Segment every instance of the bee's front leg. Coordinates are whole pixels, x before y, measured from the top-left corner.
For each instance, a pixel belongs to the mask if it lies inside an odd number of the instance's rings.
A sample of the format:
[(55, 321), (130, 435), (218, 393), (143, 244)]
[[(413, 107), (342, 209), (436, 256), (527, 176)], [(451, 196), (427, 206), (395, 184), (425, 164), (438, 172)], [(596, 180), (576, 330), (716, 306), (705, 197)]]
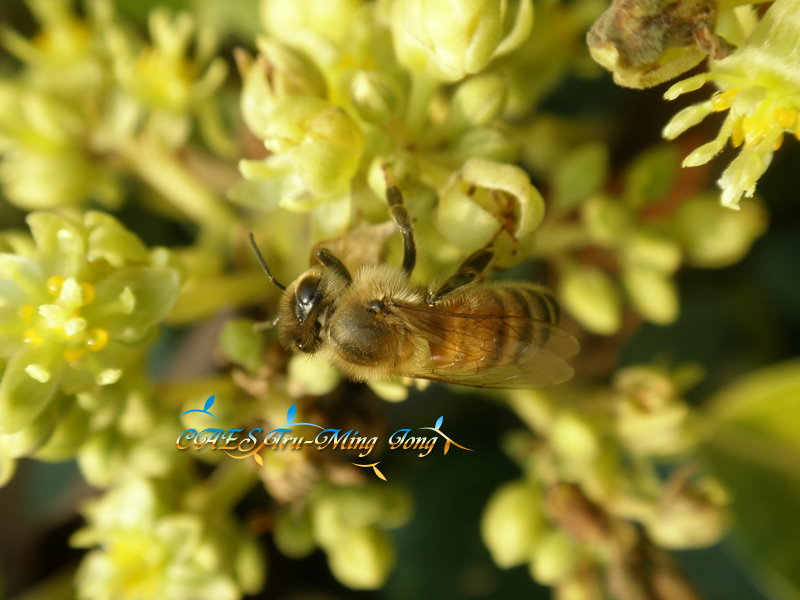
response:
[(413, 233), (412, 220), (405, 207), (403, 197), (401, 191), (393, 181), (385, 167), (384, 171), (387, 187), (386, 194), (390, 215), (402, 233), (404, 242), (404, 254), (402, 267), (408, 277), (410, 276), (414, 268), (416, 261), (416, 248)]
[(314, 254), (318, 262), (338, 275), (345, 283), (348, 287), (352, 282), (352, 276), (343, 263), (334, 255), (324, 247), (320, 247)]
[(494, 252), (491, 248), (491, 245), (480, 249), (474, 252), (464, 260), (455, 273), (450, 277), (434, 292), (429, 292), (426, 298), (426, 303), (431, 306), (436, 305), (445, 296), (454, 291), (479, 279), (489, 266), (494, 256)]

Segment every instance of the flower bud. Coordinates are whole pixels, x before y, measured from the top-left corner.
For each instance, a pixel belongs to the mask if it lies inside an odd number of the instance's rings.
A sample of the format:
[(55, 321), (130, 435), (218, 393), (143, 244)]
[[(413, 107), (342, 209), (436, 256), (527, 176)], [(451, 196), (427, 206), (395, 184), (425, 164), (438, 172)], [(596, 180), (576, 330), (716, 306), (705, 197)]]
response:
[(453, 155), (463, 161), (480, 158), (492, 161), (512, 163), (517, 161), (520, 151), (520, 144), (500, 123), (490, 126), (472, 127), (466, 130), (457, 137), (452, 147)]
[(505, 3), (498, 0), (443, 0), (439, 2), (430, 2), (426, 0), (394, 0), (391, 5), (391, 22), (395, 51), (400, 63), (414, 72), (423, 73), (442, 81), (456, 81), (468, 75), (482, 71), (494, 57), (508, 52), (519, 46), (528, 36), (532, 25), (533, 9), (530, 0), (521, 0), (511, 30), (504, 32)]
[(259, 37), (256, 42), (261, 56), (264, 58), (267, 80), (273, 94), (279, 98), (289, 96), (312, 96), (325, 97), (327, 87), (324, 77), (313, 61), (302, 52), (270, 38)]
[(255, 328), (255, 323), (248, 319), (232, 319), (225, 322), (220, 334), (219, 343), (220, 350), (226, 359), (243, 366), (252, 372), (257, 371), (262, 362), (263, 336)]
[(277, 513), (273, 531), (274, 541), (279, 550), (286, 556), (295, 559), (305, 557), (313, 551), (315, 545), (310, 515), (300, 512), (291, 510), (291, 508), (284, 508)]
[(348, 529), (342, 518), (340, 502), (335, 489), (325, 489), (312, 505), (312, 519), (314, 539), (322, 548), (327, 548), (336, 544), (347, 533)]
[(541, 511), (539, 491), (532, 484), (524, 480), (517, 480), (505, 484), (494, 492), (484, 510), (481, 521), (481, 536), (495, 563), (503, 569), (525, 563), (540, 540), (544, 525)]
[(625, 240), (623, 248), (623, 258), (627, 265), (649, 269), (665, 274), (673, 273), (680, 266), (681, 252), (679, 246), (673, 241), (664, 237), (641, 231), (636, 231)]
[(467, 126), (479, 126), (489, 124), (501, 114), (505, 105), (507, 94), (507, 84), (506, 79), (496, 73), (488, 73), (472, 77), (461, 83), (456, 90), (451, 101), (451, 114), (449, 118), (451, 126), (460, 129)]
[(677, 401), (677, 389), (667, 374), (657, 368), (645, 366), (634, 366), (623, 369), (616, 374), (614, 381), (614, 389), (620, 393), (628, 401), (646, 411), (654, 411)]
[(678, 315), (679, 305), (677, 291), (671, 278), (660, 271), (652, 268), (635, 265), (630, 265), (625, 268), (623, 275), (623, 285), (634, 307), (647, 320), (657, 324), (664, 325), (674, 322)]
[(274, 153), (285, 155), (294, 170), (308, 190), (316, 196), (331, 196), (346, 191), (358, 167), (364, 147), (364, 137), (359, 127), (344, 110), (319, 98), (309, 97), (286, 98), (275, 106), (268, 119), (263, 134), (265, 146)]
[(594, 333), (605, 335), (613, 334), (619, 329), (621, 320), (621, 304), (618, 291), (609, 277), (606, 273), (594, 267), (581, 265), (572, 265), (564, 267), (560, 284), (560, 297), (565, 308), (585, 327)]
[(718, 483), (708, 478), (697, 482), (691, 481), (681, 474), (676, 474), (673, 478), (680, 477), (683, 481), (677, 481), (677, 489), (672, 489), (669, 482), (650, 521), (646, 525), (653, 542), (666, 549), (677, 549), (696, 548), (714, 544), (723, 536), (728, 524), (728, 516), (724, 508), (727, 503), (727, 494)]
[(378, 494), (380, 501), (380, 513), (376, 522), (378, 526), (389, 529), (399, 527), (406, 523), (410, 518), (412, 512), (413, 506), (411, 495), (406, 489), (398, 487), (391, 487), (383, 485), (378, 489)]
[(685, 450), (694, 442), (695, 434), (689, 424), (690, 412), (687, 406), (678, 396), (674, 385), (667, 375), (654, 368), (644, 367), (630, 367), (619, 372), (615, 378), (616, 402), (616, 431), (622, 442), (634, 453), (658, 456), (669, 456)]
[(297, 96), (322, 97), (326, 90), (324, 78), (314, 64), (301, 52), (272, 40), (261, 38), (257, 42), (261, 53), (254, 59), (244, 51), (239, 51), (236, 56), (243, 83), (241, 98), (241, 108), (243, 117), (250, 130), (260, 137), (264, 137), (269, 128), (272, 113), (285, 99)]
[(553, 177), (553, 183), (555, 199), (559, 210), (568, 211), (577, 206), (602, 188), (608, 176), (609, 160), (607, 147), (598, 143), (587, 143), (574, 150), (562, 158), (558, 164)]
[(575, 464), (585, 464), (593, 460), (598, 455), (599, 447), (596, 435), (589, 425), (574, 413), (563, 411), (558, 416), (553, 423), (550, 435), (550, 441), (554, 450), (563, 461)]
[(759, 202), (749, 202), (738, 211), (732, 211), (721, 206), (715, 196), (701, 196), (689, 200), (681, 205), (675, 216), (674, 229), (686, 255), (686, 262), (693, 266), (708, 268), (716, 268), (728, 266), (737, 262), (746, 255), (754, 241), (763, 234), (766, 228), (767, 215)]
[(642, 206), (663, 199), (675, 184), (678, 174), (679, 162), (676, 148), (672, 145), (662, 144), (646, 150), (636, 157), (631, 166), (625, 172), (625, 199), (628, 204), (634, 207)]
[(606, 598), (606, 594), (602, 591), (602, 587), (597, 577), (592, 577), (592, 573), (590, 572), (582, 572), (575, 576), (570, 577), (563, 581), (559, 581), (555, 591), (554, 600), (602, 600)]
[(359, 487), (351, 486), (338, 488), (335, 493), (336, 500), (339, 506), (340, 518), (347, 528), (354, 528), (374, 525), (379, 519), (382, 507), (379, 488), (370, 485), (365, 487)]
[(355, 529), (350, 529), (334, 544), (326, 548), (330, 568), (335, 577), (343, 584), (354, 589), (377, 589), (383, 585), (395, 561), (395, 552), (390, 540), (384, 532), (370, 527), (362, 527)]
[(233, 566), (236, 579), (240, 588), (245, 594), (254, 595), (260, 591), (264, 584), (265, 574), (268, 570), (267, 565), (267, 558), (262, 551), (260, 546), (253, 538), (241, 536), (239, 540)]
[(354, 108), (361, 119), (371, 124), (380, 125), (390, 121), (400, 113), (405, 101), (403, 89), (394, 78), (380, 71), (370, 71), (362, 70), (355, 73), (350, 84), (350, 93)]
[(260, 4), (260, 13), (262, 25), (273, 36), (288, 44), (297, 43), (299, 37), (312, 33), (340, 45), (347, 39), (354, 13), (361, 7), (362, 0), (328, 0), (321, 2), (314, 0), (262, 0)]
[(291, 397), (299, 397), (305, 395), (313, 395), (318, 396), (326, 394), (338, 385), (341, 378), (340, 372), (332, 366), (326, 357), (321, 354), (308, 355), (296, 354), (290, 358), (288, 369), (289, 380), (288, 389)]
[(575, 567), (579, 557), (579, 549), (576, 544), (561, 532), (556, 530), (547, 533), (532, 554), (529, 564), (529, 568), (532, 578), (544, 585), (554, 585), (568, 577)]
[(583, 223), (594, 240), (604, 245), (609, 246), (616, 244), (626, 235), (632, 224), (632, 219), (630, 211), (625, 205), (615, 199), (602, 196), (593, 196), (581, 206), (581, 215)]

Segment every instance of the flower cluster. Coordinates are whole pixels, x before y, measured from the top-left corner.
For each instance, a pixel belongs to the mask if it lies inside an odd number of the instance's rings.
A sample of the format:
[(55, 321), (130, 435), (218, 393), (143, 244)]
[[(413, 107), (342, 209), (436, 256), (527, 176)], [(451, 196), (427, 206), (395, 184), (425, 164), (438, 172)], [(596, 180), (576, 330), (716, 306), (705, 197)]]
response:
[[(389, 182), (401, 189), (420, 252), (412, 284), (428, 284), (483, 247), (494, 251), (489, 270), (513, 269), (514, 278), (544, 280), (579, 327), (595, 335), (574, 362), (577, 382), (553, 390), (496, 392), (528, 427), (505, 437), (505, 449), (523, 473), (490, 497), (479, 529), (498, 566), (527, 565), (534, 580), (553, 586), (560, 598), (643, 598), (658, 584), (680, 598), (693, 595), (664, 550), (702, 547), (718, 541), (727, 526), (726, 488), (692, 461), (705, 432), (683, 394), (697, 378), (693, 370), (638, 366), (615, 371), (610, 361), (641, 319), (664, 326), (678, 319), (677, 273), (683, 267), (718, 268), (740, 261), (767, 226), (764, 204), (750, 197), (786, 133), (800, 138), (797, 62), (800, 58), (800, 0), (776, 0), (765, 11), (706, 0), (657, 1), (615, 0), (604, 14), (596, 0), (537, 3), (530, 0), (260, 0), (250, 3), (192, 2), (193, 14), (108, 0), (27, 0), (8, 14), (33, 13), (31, 25), (0, 26), (0, 204), (0, 219), (31, 230), (0, 233), (0, 486), (10, 479), (19, 458), (76, 462), (85, 481), (102, 491), (84, 509), (85, 524), (72, 543), (87, 550), (75, 579), (79, 599), (236, 598), (260, 592), (267, 568), (256, 536), (264, 532), (285, 557), (300, 559), (319, 549), (337, 581), (355, 590), (384, 586), (397, 557), (389, 531), (410, 519), (411, 493), (382, 481), (377, 464), (359, 464), (325, 452), (266, 452), (253, 458), (217, 452), (178, 452), (173, 444), (184, 419), (203, 418), (226, 431), (244, 427), (273, 431), (298, 411), (310, 422), (360, 431), (382, 430), (385, 404), (410, 395), (406, 378), (349, 385), (324, 357), (289, 356), (265, 329), (275, 310), (255, 306), (274, 292), (245, 245), (252, 231), (278, 280), (289, 281), (307, 268), (310, 249), (322, 243), (352, 269), (382, 262), (398, 264), (401, 240), (386, 204)], [(670, 141), (715, 112), (725, 113), (719, 136), (688, 155), (684, 166), (705, 164), (729, 142), (742, 150), (720, 177), (723, 207), (700, 179), (681, 176), (674, 143), (636, 153), (612, 152), (611, 131), (587, 113), (561, 106), (561, 99), (599, 73), (592, 56), (629, 87), (647, 87), (671, 79), (708, 58), (707, 70), (669, 88), (669, 100), (711, 82), (718, 88), (710, 99), (680, 111), (663, 131)], [(225, 398), (211, 413), (196, 407), (212, 393)], [(158, 339), (161, 324), (188, 326)], [(226, 54), (219, 38), (246, 45)]]
[(254, 592), (261, 587), (263, 580), (263, 557), (258, 547), (237, 524), (227, 519), (211, 520), (202, 513), (169, 501), (153, 481), (133, 478), (86, 507), (87, 525), (73, 536), (73, 545), (90, 549), (77, 574), (78, 597), (92, 600), (103, 598), (113, 599), (169, 598), (191, 600), (219, 599), (236, 600), (243, 592)]
[(645, 320), (662, 325), (674, 322), (678, 318), (679, 302), (675, 274), (682, 265), (706, 268), (718, 268), (728, 266), (740, 260), (766, 228), (766, 214), (760, 203), (752, 202), (736, 213), (721, 207), (708, 192), (691, 193), (677, 203), (673, 200), (678, 173), (678, 159), (675, 149), (665, 145), (650, 147), (630, 162), (614, 192), (607, 190), (608, 159), (606, 150), (593, 141), (579, 146), (556, 161), (550, 172), (554, 182), (555, 217), (539, 232), (536, 253), (555, 260), (559, 275), (559, 297), (566, 309), (586, 330), (603, 335), (615, 334), (623, 326), (626, 303)]
[[(649, 15), (644, 8), (627, 13), (623, 4), (617, 2), (595, 25), (589, 38), (596, 60), (614, 72), (615, 80), (623, 85), (649, 87), (671, 79), (692, 67), (710, 53), (707, 72), (695, 75), (672, 86), (664, 95), (670, 100), (712, 82), (719, 88), (710, 99), (682, 110), (664, 127), (663, 136), (672, 140), (714, 112), (728, 112), (715, 139), (697, 148), (683, 160), (683, 166), (697, 166), (707, 163), (729, 143), (741, 151), (718, 179), (722, 206), (738, 210), (742, 197), (752, 197), (758, 180), (764, 174), (786, 133), (798, 137), (798, 119), (800, 84), (800, 24), (796, 17), (800, 4), (795, 0), (778, 0), (758, 19), (754, 10), (746, 6), (720, 6), (720, 12), (704, 10), (703, 3), (687, 1), (671, 5), (656, 3), (647, 6), (665, 12)], [(689, 36), (681, 35), (688, 25), (696, 29), (700, 14), (705, 15), (704, 28)], [(627, 34), (613, 29), (620, 21), (628, 24)], [(635, 22), (641, 27), (630, 27)]]
[(176, 299), (180, 282), (180, 272), (169, 252), (163, 249), (149, 250), (114, 218), (102, 213), (89, 212), (80, 220), (39, 211), (28, 216), (35, 248), (29, 242), (21, 252), (1, 254), (0, 259), (2, 274), (2, 355), (7, 361), (0, 389), (0, 420), (5, 433), (13, 433), (31, 425), (58, 393), (72, 394), (112, 384), (120, 380), (126, 368), (140, 358), (152, 340), (156, 324), (166, 316)]
[(385, 530), (403, 525), (410, 516), (410, 500), (405, 490), (374, 484), (363, 486), (345, 486), (319, 485), (309, 498), (307, 505), (288, 505), (279, 514), (274, 528), (275, 543), (285, 555), (296, 558), (309, 555), (317, 545), (326, 552), (332, 573), (344, 584), (355, 589), (374, 589), (382, 586), (395, 561), (394, 549)]
[[(46, 456), (65, 443), (61, 437), (83, 442), (87, 427), (98, 404), (97, 397), (109, 398), (103, 388), (112, 388), (132, 370), (135, 381), (142, 358), (155, 338), (157, 324), (168, 314), (177, 297), (182, 273), (176, 260), (165, 248), (147, 249), (136, 236), (107, 214), (89, 211), (80, 219), (47, 212), (35, 212), (27, 216), (33, 238), (6, 236), (6, 252), (0, 255), (2, 282), (0, 289), (0, 358), (4, 365), (0, 391), (0, 426), (10, 453), (19, 456), (41, 451)], [(108, 400), (107, 404), (117, 410), (120, 402)], [(63, 449), (54, 455), (63, 456)]]
[(543, 201), (525, 173), (511, 163), (520, 151), (504, 119), (509, 77), (497, 65), (529, 37), (532, 20), (532, 2), (523, 0), (513, 7), (497, 0), (444, 3), (435, 7), (421, 1), (362, 4), (344, 1), (321, 13), (315, 4), (303, 1), (290, 9), (280, 2), (266, 0), (261, 7), (267, 35), (258, 39), (259, 55), (239, 54), (239, 65), (244, 81), (241, 110), (249, 127), (270, 153), (264, 160), (243, 160), (239, 166), (246, 179), (230, 192), (233, 200), (271, 212), (280, 207), (295, 212), (311, 212), (313, 242), (342, 233), (362, 217), (374, 222), (386, 218), (384, 170), (388, 170), (409, 196), (410, 209), (423, 211), (434, 204), (434, 229), (418, 232), (445, 248), (450, 244), (465, 255), (497, 237), (498, 254), (507, 262), (518, 261), (531, 246), (532, 234), (543, 216)]
[[(183, 211), (210, 228), (223, 228), (230, 223), (230, 211), (209, 193), (183, 181), (186, 176), (165, 150), (185, 145), (196, 121), (209, 146), (222, 154), (231, 154), (231, 143), (221, 132), (218, 111), (211, 98), (226, 77), (225, 61), (214, 57), (215, 43), (213, 33), (201, 30), (193, 41), (193, 19), (187, 13), (173, 18), (163, 8), (154, 12), (150, 20), (151, 44), (139, 39), (115, 17), (112, 4), (106, 0), (86, 0), (86, 17), (76, 16), (70, 0), (47, 3), (31, 1), (30, 5), (42, 28), (32, 41), (9, 29), (3, 29), (0, 42), (24, 64), (19, 76), (0, 82), (0, 177), (9, 200), (24, 210), (84, 206), (95, 200), (112, 209), (119, 206), (123, 198), (120, 178), (133, 171)], [(186, 56), (191, 42), (195, 42), (195, 56)]]
[[(505, 449), (524, 471), (524, 477), (498, 488), (486, 506), (481, 525), (482, 535), (496, 563), (505, 568), (527, 563), (534, 580), (553, 586), (560, 594), (594, 598), (606, 593), (618, 598), (638, 597), (630, 590), (647, 589), (658, 579), (689, 597), (694, 593), (666, 556), (656, 548), (678, 549), (695, 548), (713, 544), (723, 535), (727, 526), (727, 495), (719, 483), (693, 466), (679, 462), (701, 439), (691, 411), (681, 396), (681, 388), (696, 377), (689, 368), (671, 373), (650, 366), (635, 366), (618, 372), (612, 388), (581, 395), (513, 392), (510, 398), (512, 407), (531, 430), (509, 434)], [(662, 480), (655, 466), (670, 463), (671, 473)], [(638, 571), (633, 564), (645, 559), (652, 568)]]

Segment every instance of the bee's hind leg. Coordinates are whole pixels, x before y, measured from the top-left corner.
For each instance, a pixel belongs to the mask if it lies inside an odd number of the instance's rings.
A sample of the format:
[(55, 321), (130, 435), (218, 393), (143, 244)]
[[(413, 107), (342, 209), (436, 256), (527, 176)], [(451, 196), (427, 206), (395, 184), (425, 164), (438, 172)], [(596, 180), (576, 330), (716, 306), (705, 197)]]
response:
[(431, 306), (435, 305), (445, 296), (456, 290), (477, 280), (482, 276), (490, 264), (494, 256), (494, 252), (491, 248), (491, 244), (488, 246), (480, 249), (474, 252), (464, 260), (455, 273), (450, 277), (434, 292), (429, 292), (426, 298), (426, 303)]
[(402, 267), (408, 277), (410, 276), (414, 268), (416, 261), (416, 247), (413, 234), (412, 220), (405, 207), (403, 197), (401, 191), (393, 181), (386, 168), (384, 168), (384, 172), (387, 186), (386, 194), (390, 215), (402, 233), (404, 244), (404, 254)]

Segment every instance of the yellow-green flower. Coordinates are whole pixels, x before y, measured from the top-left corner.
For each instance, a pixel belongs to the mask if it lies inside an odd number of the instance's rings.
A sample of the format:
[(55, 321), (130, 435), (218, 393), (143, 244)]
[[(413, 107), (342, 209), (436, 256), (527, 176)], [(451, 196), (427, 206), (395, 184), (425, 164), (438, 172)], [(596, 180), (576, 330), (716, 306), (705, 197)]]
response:
[(9, 359), (0, 386), (0, 427), (9, 434), (32, 424), (59, 390), (70, 394), (118, 382), (128, 364), (140, 358), (155, 334), (155, 325), (170, 311), (178, 293), (180, 274), (168, 252), (162, 248), (150, 251), (115, 219), (103, 213), (87, 212), (81, 221), (45, 211), (28, 215), (28, 222), (36, 244), (35, 250), (26, 254), (0, 254), (0, 358)]
[(0, 43), (26, 65), (21, 77), (33, 89), (50, 92), (61, 98), (67, 98), (83, 104), (95, 103), (110, 79), (107, 50), (103, 38), (103, 32), (108, 27), (112, 14), (112, 5), (106, 0), (89, 0), (83, 3), (86, 10), (86, 17), (80, 17), (74, 12), (72, 0), (27, 0), (27, 4), (41, 27), (35, 36), (30, 39), (11, 29), (0, 28)]
[(747, 42), (728, 57), (710, 63), (709, 72), (691, 77), (671, 87), (664, 95), (668, 100), (699, 88), (707, 82), (714, 82), (719, 89), (709, 100), (689, 107), (676, 114), (664, 130), (664, 137), (673, 139), (714, 112), (728, 112), (716, 138), (694, 150), (683, 162), (683, 166), (696, 166), (707, 162), (722, 150), (729, 140), (733, 146), (741, 148), (739, 154), (724, 171), (718, 183), (722, 191), (721, 201), (724, 206), (737, 210), (742, 196), (752, 197), (758, 180), (768, 168), (774, 153), (780, 146), (786, 132), (800, 139), (800, 19), (800, 0), (777, 0), (753, 30)]
[[(114, 66), (114, 73), (119, 84), (134, 102), (130, 109), (161, 139), (175, 146), (185, 143), (190, 130), (190, 116), (197, 114), (208, 129), (217, 124), (207, 122), (215, 118), (208, 110), (208, 103), (225, 79), (227, 68), (223, 58), (214, 56), (216, 41), (211, 31), (201, 30), (193, 37), (195, 26), (193, 18), (186, 12), (173, 17), (165, 8), (151, 12), (149, 23), (152, 44), (142, 46), (118, 28), (110, 30), (109, 37)], [(189, 56), (189, 46), (194, 41), (194, 54)]]
[(391, 7), (391, 23), (395, 49), (399, 62), (412, 71), (423, 73), (440, 81), (456, 81), (468, 75), (482, 71), (492, 59), (516, 48), (526, 39), (531, 30), (533, 19), (533, 8), (530, 0), (521, 0), (511, 28), (505, 29), (507, 3), (500, 0), (445, 0), (434, 2), (423, 0), (393, 0)]
[[(381, 484), (373, 484), (365, 486), (320, 486), (311, 497), (311, 512), (301, 518), (312, 530), (305, 535), (313, 535), (314, 540), (327, 554), (329, 565), (335, 577), (343, 584), (355, 589), (376, 589), (382, 586), (390, 572), (395, 560), (394, 550), (389, 536), (384, 530), (402, 525), (409, 518), (411, 507), (410, 498), (405, 490)], [(285, 538), (279, 547), (289, 555), (292, 550), (300, 551)]]
[(159, 600), (167, 598), (178, 600), (237, 600), (244, 593), (257, 591), (262, 586), (264, 561), (256, 544), (237, 526), (227, 519), (209, 519), (198, 514), (173, 510), (150, 481), (134, 478), (86, 507), (87, 527), (77, 532), (71, 541), (75, 546), (95, 548), (86, 555), (78, 571), (76, 580), (79, 599), (85, 600)]
[(91, 197), (111, 206), (117, 205), (120, 197), (117, 183), (109, 166), (95, 160), (92, 154), (91, 130), (84, 116), (77, 111), (75, 106), (62, 101), (52, 94), (10, 83), (0, 83), (0, 181), (9, 200), (17, 206), (28, 210), (65, 207), (86, 204)]

